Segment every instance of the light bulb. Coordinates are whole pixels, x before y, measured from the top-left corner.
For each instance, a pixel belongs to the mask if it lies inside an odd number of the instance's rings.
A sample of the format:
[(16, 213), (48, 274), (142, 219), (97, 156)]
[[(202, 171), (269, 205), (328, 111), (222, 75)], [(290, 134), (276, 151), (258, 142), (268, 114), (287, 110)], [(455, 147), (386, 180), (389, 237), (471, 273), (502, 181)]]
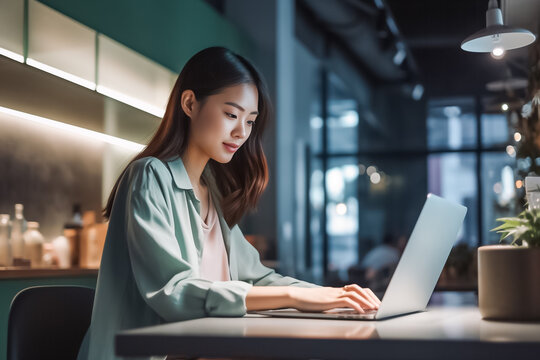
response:
[(381, 178), (380, 174), (376, 172), (373, 172), (370, 177), (370, 181), (374, 184), (378, 184), (380, 182)]
[(343, 203), (338, 203), (336, 206), (336, 213), (339, 215), (345, 215), (347, 212), (347, 205)]
[(492, 57), (496, 59), (500, 59), (500, 58), (504, 57), (505, 53), (505, 51), (504, 49), (500, 47), (495, 47), (491, 52)]
[(515, 157), (516, 155), (516, 151), (514, 147), (515, 146), (509, 145), (506, 148), (506, 150), (507, 154), (511, 157)]

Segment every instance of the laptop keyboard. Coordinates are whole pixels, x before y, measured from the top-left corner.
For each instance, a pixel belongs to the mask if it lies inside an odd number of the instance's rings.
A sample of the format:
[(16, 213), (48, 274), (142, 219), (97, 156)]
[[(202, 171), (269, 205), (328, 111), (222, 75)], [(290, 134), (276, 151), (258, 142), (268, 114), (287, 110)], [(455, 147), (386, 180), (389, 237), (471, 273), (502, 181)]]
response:
[(332, 311), (328, 313), (337, 314), (357, 314), (362, 315), (375, 313), (378, 311), (376, 310), (367, 310), (366, 308), (365, 313), (359, 313), (353, 310), (348, 310)]

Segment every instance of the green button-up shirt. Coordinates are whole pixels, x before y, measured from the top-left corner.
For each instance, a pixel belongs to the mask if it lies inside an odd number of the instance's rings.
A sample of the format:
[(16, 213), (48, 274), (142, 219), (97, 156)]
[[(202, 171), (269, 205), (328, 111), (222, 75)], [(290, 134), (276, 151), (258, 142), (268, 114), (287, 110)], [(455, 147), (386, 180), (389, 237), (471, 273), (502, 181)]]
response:
[(202, 175), (207, 184), (216, 208), (228, 256), (231, 281), (210, 281), (200, 277), (199, 269), (204, 243), (200, 206), (181, 158), (177, 157), (164, 161), (151, 157), (145, 157), (130, 164), (120, 182), (112, 209), (98, 276), (91, 322), (80, 349), (78, 359), (119, 359), (114, 354), (114, 335), (121, 330), (209, 316), (234, 317), (246, 315), (245, 297), (252, 286), (276, 286), (291, 285), (303, 287), (318, 287), (320, 286), (282, 275), (261, 264), (258, 252), (245, 238), (237, 224), (230, 229), (222, 214), (214, 180), (207, 165)]

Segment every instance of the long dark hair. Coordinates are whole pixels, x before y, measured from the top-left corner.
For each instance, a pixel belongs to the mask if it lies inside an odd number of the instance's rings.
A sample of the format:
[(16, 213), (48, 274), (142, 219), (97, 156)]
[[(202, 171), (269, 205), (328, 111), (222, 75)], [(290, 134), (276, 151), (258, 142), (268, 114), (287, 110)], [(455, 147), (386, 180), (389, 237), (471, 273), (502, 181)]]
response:
[(224, 217), (230, 227), (234, 227), (248, 210), (256, 209), (257, 203), (268, 183), (268, 168), (262, 145), (262, 135), (267, 122), (273, 114), (271, 102), (265, 82), (261, 74), (248, 60), (226, 48), (217, 46), (203, 49), (189, 59), (178, 76), (169, 98), (165, 113), (158, 129), (146, 147), (130, 161), (117, 180), (111, 192), (107, 204), (103, 210), (103, 215), (106, 219), (110, 218), (112, 207), (120, 180), (131, 163), (138, 159), (151, 156), (164, 160), (176, 156), (181, 156), (186, 150), (190, 128), (190, 121), (180, 105), (182, 91), (189, 89), (193, 91), (197, 100), (203, 103), (208, 96), (218, 93), (227, 87), (246, 83), (256, 85), (258, 92), (258, 115), (250, 135), (244, 144), (237, 151), (230, 162), (222, 164), (210, 159), (208, 165), (213, 175), (219, 192), (220, 204)]

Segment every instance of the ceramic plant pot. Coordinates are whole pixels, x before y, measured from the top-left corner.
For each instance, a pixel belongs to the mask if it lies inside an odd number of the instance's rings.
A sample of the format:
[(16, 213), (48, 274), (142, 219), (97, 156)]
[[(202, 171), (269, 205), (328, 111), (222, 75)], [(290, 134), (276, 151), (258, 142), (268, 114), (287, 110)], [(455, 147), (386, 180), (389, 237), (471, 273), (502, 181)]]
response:
[(540, 248), (526, 248), (509, 245), (490, 245), (478, 247), (478, 287), (479, 309), (483, 319), (517, 321), (529, 321), (540, 320)]

